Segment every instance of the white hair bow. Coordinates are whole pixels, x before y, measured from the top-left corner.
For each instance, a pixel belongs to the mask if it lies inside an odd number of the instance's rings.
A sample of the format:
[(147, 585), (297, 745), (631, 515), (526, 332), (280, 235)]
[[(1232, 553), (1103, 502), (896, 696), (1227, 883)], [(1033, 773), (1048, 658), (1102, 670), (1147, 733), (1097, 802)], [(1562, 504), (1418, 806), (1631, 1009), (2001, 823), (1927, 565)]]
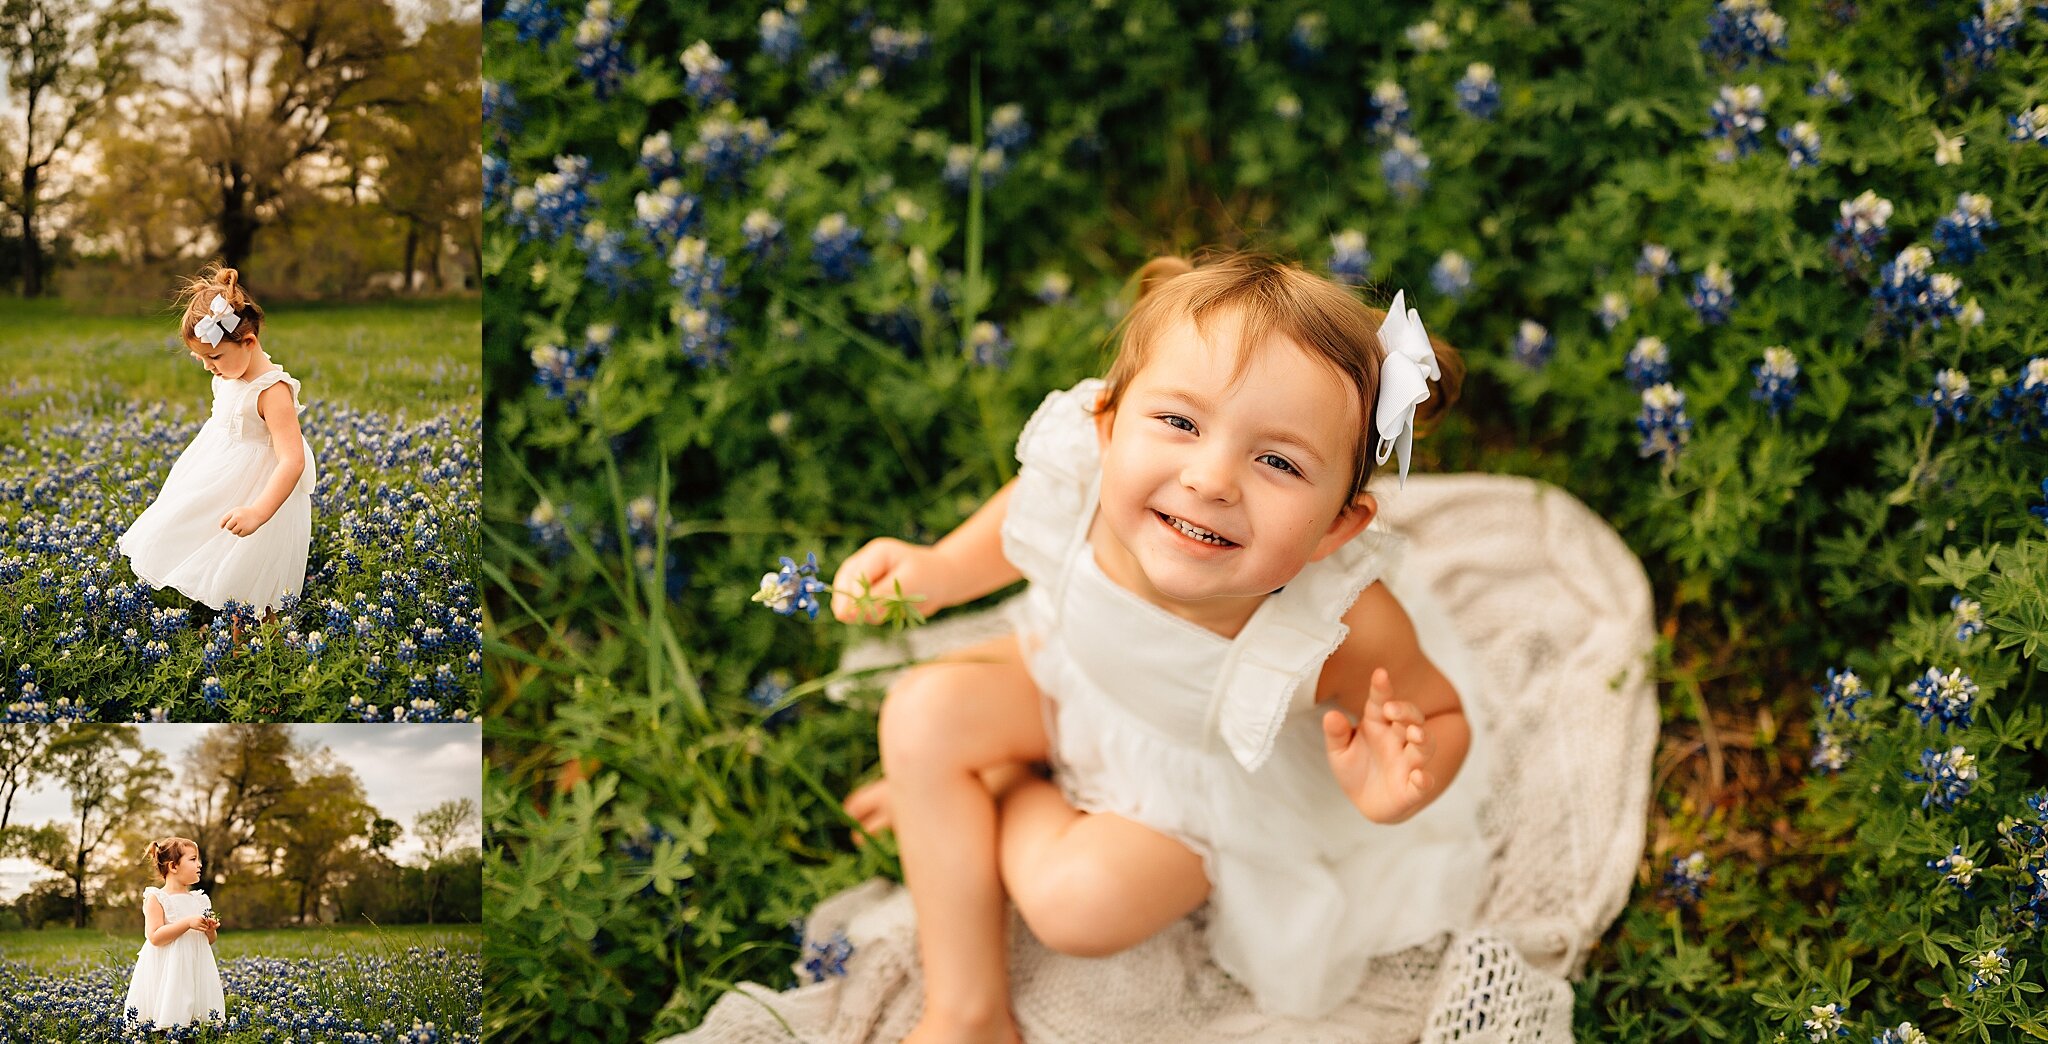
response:
[(1412, 449), (1415, 409), (1430, 397), (1428, 381), (1441, 379), (1438, 361), (1417, 312), (1406, 307), (1404, 292), (1397, 292), (1378, 333), (1385, 351), (1380, 376), (1375, 420), (1379, 439), (1375, 464), (1385, 464), (1390, 454), (1398, 453), (1399, 482), (1404, 486)]
[(216, 346), (225, 334), (233, 331), (242, 320), (231, 310), (223, 295), (216, 295), (209, 307), (209, 314), (201, 318), (194, 326), (194, 336), (211, 346)]

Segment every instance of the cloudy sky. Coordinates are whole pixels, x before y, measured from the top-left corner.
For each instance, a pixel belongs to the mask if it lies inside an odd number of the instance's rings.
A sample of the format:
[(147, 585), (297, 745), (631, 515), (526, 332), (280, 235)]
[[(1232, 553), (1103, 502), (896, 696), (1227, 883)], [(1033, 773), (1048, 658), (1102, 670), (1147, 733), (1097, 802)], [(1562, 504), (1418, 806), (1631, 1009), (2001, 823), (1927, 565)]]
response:
[[(363, 784), (368, 802), (382, 815), (406, 827), (391, 854), (401, 864), (415, 858), (422, 849), (412, 830), (418, 813), (442, 802), (467, 797), (481, 807), (481, 738), (479, 726), (447, 724), (350, 724), (328, 725), (291, 724), (275, 726), (290, 729), (302, 744), (323, 746), (355, 771)], [(38, 824), (52, 820), (69, 821), (72, 815), (67, 795), (52, 783), (16, 796), (10, 819), (11, 824)], [(162, 752), (174, 772), (182, 764), (184, 752), (212, 725), (159, 724), (137, 726), (143, 743)], [(52, 875), (26, 859), (0, 859), (0, 901), (12, 900), (40, 878)], [(473, 826), (463, 844), (479, 844), (477, 828)]]

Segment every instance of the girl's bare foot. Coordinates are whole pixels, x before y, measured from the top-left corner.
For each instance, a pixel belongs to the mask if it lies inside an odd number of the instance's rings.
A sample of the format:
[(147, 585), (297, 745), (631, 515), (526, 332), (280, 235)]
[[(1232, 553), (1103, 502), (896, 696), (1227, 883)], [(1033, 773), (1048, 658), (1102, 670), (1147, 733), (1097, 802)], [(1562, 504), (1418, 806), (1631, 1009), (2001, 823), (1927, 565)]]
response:
[(1005, 1010), (999, 1018), (986, 1020), (966, 1019), (947, 1016), (934, 1012), (928, 1007), (919, 1022), (903, 1040), (903, 1044), (1023, 1044), (1023, 1038), (1010, 1014)]
[[(844, 800), (843, 807), (849, 816), (858, 822), (865, 833), (856, 833), (853, 840), (856, 845), (864, 844), (869, 835), (876, 835), (891, 828), (893, 823), (888, 793), (887, 777), (872, 781), (857, 788)], [(993, 795), (999, 798), (1018, 781), (1034, 773), (1029, 765), (1009, 764), (982, 771), (980, 777)]]

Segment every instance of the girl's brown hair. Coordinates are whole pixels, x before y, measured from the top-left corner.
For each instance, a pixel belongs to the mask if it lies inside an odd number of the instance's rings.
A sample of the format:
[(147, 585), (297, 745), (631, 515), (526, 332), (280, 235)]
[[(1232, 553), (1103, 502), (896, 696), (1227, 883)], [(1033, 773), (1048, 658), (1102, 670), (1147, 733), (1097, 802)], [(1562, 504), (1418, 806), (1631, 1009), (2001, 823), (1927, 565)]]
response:
[[(1203, 336), (1206, 318), (1219, 311), (1242, 315), (1235, 381), (1250, 365), (1251, 351), (1276, 333), (1286, 336), (1347, 381), (1357, 392), (1362, 423), (1354, 449), (1355, 475), (1345, 502), (1355, 499), (1370, 479), (1378, 440), (1374, 420), (1380, 368), (1386, 351), (1376, 333), (1387, 312), (1364, 304), (1348, 288), (1266, 253), (1220, 252), (1201, 256), (1200, 264), (1173, 255), (1151, 259), (1134, 274), (1138, 300), (1111, 337), (1118, 350), (1105, 378), (1106, 388), (1097, 412), (1113, 413), (1133, 378), (1144, 366), (1158, 337), (1179, 321), (1190, 318)], [(1434, 336), (1430, 338), (1441, 376), (1415, 414), (1418, 435), (1432, 427), (1458, 398), (1465, 369), (1457, 350)]]
[(184, 856), (184, 850), (189, 847), (193, 856), (197, 857), (199, 853), (196, 842), (183, 837), (168, 837), (151, 843), (147, 850), (147, 856), (159, 878), (167, 880), (169, 869), (180, 861)]
[(185, 280), (176, 294), (176, 300), (184, 306), (181, 334), (185, 342), (204, 341), (195, 334), (195, 325), (208, 315), (216, 296), (225, 297), (228, 306), (241, 321), (233, 330), (223, 336), (223, 340), (243, 342), (259, 335), (264, 314), (241, 283), (238, 271), (213, 261), (196, 277)]

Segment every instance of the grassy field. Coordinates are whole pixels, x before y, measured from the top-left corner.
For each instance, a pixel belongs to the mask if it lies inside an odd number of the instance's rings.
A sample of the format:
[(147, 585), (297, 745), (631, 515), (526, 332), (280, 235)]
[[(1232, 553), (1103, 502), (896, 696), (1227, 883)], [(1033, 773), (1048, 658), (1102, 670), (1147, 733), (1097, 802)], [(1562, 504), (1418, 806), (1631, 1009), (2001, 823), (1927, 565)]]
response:
[[(302, 381), (307, 402), (329, 401), (416, 419), (442, 405), (479, 402), (481, 316), (479, 299), (470, 297), (342, 305), (293, 305), (267, 310), (261, 339), (269, 356)], [(28, 407), (53, 393), (80, 407), (161, 402), (205, 410), (209, 395), (207, 376), (178, 343), (178, 314), (112, 316), (76, 314), (62, 301), (0, 300), (0, 408)], [(0, 441), (20, 434), (0, 432)]]
[[(218, 959), (229, 960), (243, 957), (312, 958), (343, 952), (402, 952), (409, 947), (440, 947), (455, 951), (477, 952), (482, 948), (482, 925), (375, 925), (340, 925), (237, 931), (223, 926), (215, 948)], [(132, 960), (141, 944), (140, 926), (133, 932), (120, 933), (94, 929), (49, 928), (44, 930), (0, 932), (0, 950), (7, 960), (24, 962), (32, 969), (46, 973), (66, 961)]]

